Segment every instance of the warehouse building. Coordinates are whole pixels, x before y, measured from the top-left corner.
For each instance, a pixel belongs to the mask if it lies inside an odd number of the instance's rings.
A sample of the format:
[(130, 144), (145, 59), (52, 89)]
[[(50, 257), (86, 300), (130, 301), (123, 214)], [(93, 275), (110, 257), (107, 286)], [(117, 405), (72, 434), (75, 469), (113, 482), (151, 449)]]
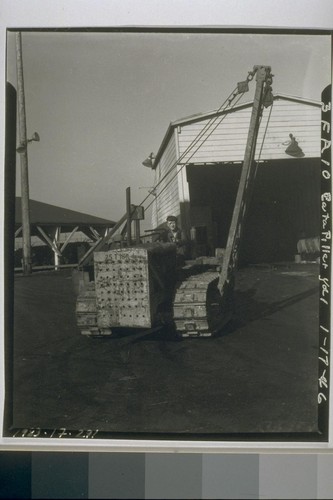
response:
[[(240, 259), (245, 262), (268, 262), (294, 259), (297, 249), (297, 243), (302, 239), (317, 240), (320, 218), (320, 136), (321, 102), (279, 94), (274, 96), (273, 105), (264, 109), (259, 132), (255, 159), (257, 163), (254, 189), (249, 206)], [(180, 226), (189, 238), (195, 234), (197, 255), (214, 255), (216, 248), (225, 248), (245, 150), (253, 102), (249, 102), (224, 110), (195, 115), (171, 123), (157, 153), (152, 167), (155, 172), (155, 184), (152, 221), (155, 228), (164, 223), (167, 215), (172, 214), (178, 217)]]

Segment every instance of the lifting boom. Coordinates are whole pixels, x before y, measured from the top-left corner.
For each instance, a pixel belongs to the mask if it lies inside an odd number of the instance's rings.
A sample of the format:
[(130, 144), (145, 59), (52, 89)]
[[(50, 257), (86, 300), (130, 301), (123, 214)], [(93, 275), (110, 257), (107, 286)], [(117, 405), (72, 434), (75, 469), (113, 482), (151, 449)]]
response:
[[(106, 236), (96, 243), (81, 260), (80, 264), (85, 263), (94, 255), (95, 283), (90, 283), (77, 300), (76, 312), (79, 328), (84, 335), (92, 336), (111, 335), (113, 327), (152, 328), (159, 324), (172, 324), (179, 337), (209, 337), (221, 330), (231, 317), (230, 299), (232, 295), (233, 285), (246, 212), (248, 207), (256, 171), (255, 153), (258, 134), (263, 108), (271, 105), (273, 100), (271, 91), (272, 75), (270, 66), (255, 66), (246, 81), (238, 84), (238, 91), (233, 97), (248, 90), (248, 83), (256, 74), (256, 87), (243, 164), (226, 248), (221, 269), (218, 273), (217, 260), (212, 269), (193, 265), (179, 269), (177, 265), (175, 244), (152, 243), (147, 245), (139, 245), (139, 231), (137, 231), (136, 246), (131, 246), (130, 224), (134, 217), (128, 188), (127, 193), (127, 213)], [(127, 247), (102, 251), (103, 246), (124, 222), (127, 222)]]
[(218, 286), (220, 293), (223, 294), (226, 286), (232, 285), (233, 281), (234, 273), (236, 269), (239, 251), (239, 246), (242, 235), (246, 210), (250, 200), (256, 168), (254, 161), (257, 139), (263, 108), (272, 104), (271, 91), (272, 75), (270, 66), (255, 66), (254, 70), (256, 73), (256, 87), (245, 152), (243, 164), (231, 223)]

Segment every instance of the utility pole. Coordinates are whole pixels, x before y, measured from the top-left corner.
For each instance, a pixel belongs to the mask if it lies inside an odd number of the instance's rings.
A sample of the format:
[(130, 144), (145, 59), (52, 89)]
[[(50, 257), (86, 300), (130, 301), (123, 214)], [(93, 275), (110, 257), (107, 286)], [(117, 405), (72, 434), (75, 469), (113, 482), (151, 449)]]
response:
[(131, 227), (132, 218), (130, 217), (132, 216), (131, 211), (131, 194), (130, 187), (126, 187), (126, 202), (127, 222), (127, 246), (130, 247), (132, 242)]
[(23, 260), (22, 264), (23, 268), (23, 274), (28, 275), (32, 273), (31, 258), (31, 235), (30, 224), (29, 201), (28, 161), (26, 119), (24, 85), (23, 69), (21, 32), (16, 32), (16, 54), (17, 76), (17, 89), (18, 111), (18, 123), (20, 150), (21, 182), (21, 195), (22, 217), (22, 230), (23, 252)]

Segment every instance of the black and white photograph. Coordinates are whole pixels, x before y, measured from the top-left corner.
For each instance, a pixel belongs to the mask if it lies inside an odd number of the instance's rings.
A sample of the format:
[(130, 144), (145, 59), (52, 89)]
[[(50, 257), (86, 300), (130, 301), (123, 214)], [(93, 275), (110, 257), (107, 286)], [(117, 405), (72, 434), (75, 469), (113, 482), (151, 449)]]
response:
[(7, 283), (5, 435), (13, 437), (185, 439), (298, 441), (327, 439), (329, 392), (329, 286), (331, 229), (330, 206), (330, 155), (331, 68), (331, 33), (322, 31), (132, 28), (96, 30), (92, 29), (11, 29), (7, 31), (6, 92), (6, 154), (5, 177), (6, 236), (5, 250)]

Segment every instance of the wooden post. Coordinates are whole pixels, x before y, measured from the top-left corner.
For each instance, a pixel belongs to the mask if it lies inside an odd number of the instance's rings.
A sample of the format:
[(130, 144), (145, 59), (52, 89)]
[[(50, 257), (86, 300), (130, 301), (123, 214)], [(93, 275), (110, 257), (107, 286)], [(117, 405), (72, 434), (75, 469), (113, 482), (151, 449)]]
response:
[(140, 245), (140, 220), (136, 219), (138, 220), (135, 220), (135, 238), (137, 246), (139, 243)]
[[(57, 251), (59, 252), (54, 251), (54, 267), (55, 271), (59, 270), (60, 259), (59, 250)], [(55, 231), (54, 239), (53, 240), (54, 245), (58, 250), (58, 246), (60, 237), (60, 229), (58, 226)]]
[(132, 223), (131, 216), (131, 200), (130, 187), (126, 188), (126, 203), (127, 223), (127, 246), (130, 247), (131, 245), (131, 221)]
[(218, 286), (220, 293), (223, 293), (225, 285), (232, 284), (233, 276), (237, 264), (239, 249), (239, 244), (241, 239), (245, 214), (250, 195), (253, 180), (255, 172), (254, 164), (254, 160), (257, 138), (262, 110), (263, 105), (262, 102), (264, 86), (267, 77), (271, 77), (269, 67), (262, 66), (257, 68), (256, 87), (248, 135), (243, 164), (230, 228)]
[(19, 137), (20, 146), (22, 146), (22, 152), (20, 152), (21, 180), (21, 195), (22, 217), (22, 231), (23, 253), (22, 265), (23, 267), (23, 274), (27, 275), (31, 273), (32, 269), (31, 258), (31, 237), (30, 224), (29, 201), (29, 190), (28, 167), (27, 139), (24, 85), (21, 34), (19, 31), (16, 35), (16, 53), (17, 75), (17, 86)]

